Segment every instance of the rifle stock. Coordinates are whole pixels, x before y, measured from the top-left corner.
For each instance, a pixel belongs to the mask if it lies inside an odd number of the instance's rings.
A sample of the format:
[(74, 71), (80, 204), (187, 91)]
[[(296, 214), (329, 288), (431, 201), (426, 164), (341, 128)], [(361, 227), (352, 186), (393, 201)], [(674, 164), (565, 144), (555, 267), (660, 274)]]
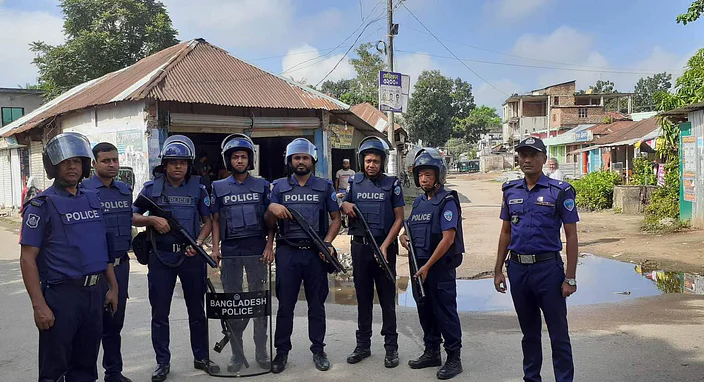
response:
[[(249, 364), (244, 353), (242, 341), (234, 335), (234, 332), (227, 319), (221, 319), (221, 325), (223, 338), (215, 344), (214, 349), (219, 354), (229, 342), (232, 341), (235, 349), (239, 354), (235, 354), (235, 356), (242, 360), (243, 364), (246, 368), (249, 368)], [(214, 286), (209, 278), (206, 279), (207, 283), (208, 291), (213, 294), (216, 293)]]
[(375, 240), (368, 223), (359, 209), (356, 205), (353, 208), (354, 212), (357, 217), (356, 219), (361, 223), (365, 233), (366, 240), (371, 243), (374, 255), (376, 260), (379, 265), (384, 271), (387, 277), (393, 282), (395, 282), (395, 277), (391, 269), (390, 269), (388, 261), (387, 261)]
[(172, 230), (177, 230), (178, 234), (185, 240), (187, 244), (194, 248), (199, 255), (204, 258), (207, 264), (213, 268), (217, 268), (217, 264), (205, 251), (201, 246), (197, 245), (196, 241), (179, 223), (170, 212), (165, 210), (156, 204), (155, 202), (141, 194), (140, 194), (134, 202), (134, 206), (147, 211), (152, 215), (166, 219)]
[(404, 229), (406, 234), (408, 250), (409, 254), (409, 260), (410, 276), (413, 282), (412, 284), (413, 288), (421, 299), (425, 297), (425, 293), (424, 289), (422, 275), (414, 279), (414, 275), (419, 271), (417, 257), (413, 243), (413, 239), (407, 222), (404, 221)]
[(286, 207), (295, 220), (307, 234), (315, 246), (324, 256), (329, 263), (333, 265), (336, 273), (342, 272), (346, 274), (347, 270), (332, 253), (323, 240), (318, 234), (310, 225), (306, 219), (296, 210), (290, 207)]

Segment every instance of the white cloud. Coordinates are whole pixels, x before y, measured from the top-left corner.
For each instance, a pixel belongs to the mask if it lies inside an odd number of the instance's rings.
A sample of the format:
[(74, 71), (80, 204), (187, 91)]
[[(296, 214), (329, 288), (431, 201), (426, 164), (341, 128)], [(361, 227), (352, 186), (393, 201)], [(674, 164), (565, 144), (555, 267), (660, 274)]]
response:
[(490, 81), (492, 85), (502, 91), (500, 92), (488, 84), (483, 82), (473, 88), (473, 92), (475, 99), (475, 104), (480, 105), (484, 105), (496, 108), (499, 115), (502, 115), (502, 104), (507, 97), (503, 92), (508, 94), (519, 93), (523, 92), (521, 86), (509, 79), (500, 79), (502, 80)]
[(413, 88), (418, 77), (423, 70), (433, 70), (441, 68), (430, 56), (420, 53), (415, 53), (409, 54), (403, 53), (405, 54), (398, 54), (395, 58), (395, 64), (394, 71), (409, 75), (411, 82), (411, 93), (413, 92)]
[(199, 37), (221, 45), (225, 44), (242, 48), (260, 47), (265, 50), (273, 45), (280, 44), (293, 28), (293, 21), (295, 10), (291, 0), (199, 0), (196, 6), (192, 0), (163, 0), (166, 6), (174, 26), (179, 32), (179, 38), (185, 40)]
[(0, 7), (0, 23), (3, 31), (0, 35), (0, 59), (0, 86), (14, 87), (18, 85), (32, 84), (36, 83), (37, 73), (36, 67), (31, 63), (35, 55), (29, 50), (29, 44), (34, 41), (43, 41), (49, 44), (59, 44), (63, 42), (64, 36), (62, 32), (63, 22), (61, 18), (42, 11), (21, 11)]
[[(320, 54), (317, 49), (307, 44), (289, 50), (286, 55), (282, 60), (282, 67), (283, 75), (298, 81), (313, 85), (317, 84), (323, 77), (333, 69), (338, 62), (343, 57), (343, 53), (327, 57), (321, 60), (317, 58)], [(325, 80), (335, 81), (346, 78), (351, 78), (355, 76), (355, 71), (346, 56)]]
[(530, 16), (549, 3), (552, 0), (501, 0), (499, 1), (491, 0), (486, 3), (485, 11), (496, 14), (499, 19), (505, 21), (516, 21), (522, 19), (526, 19)]

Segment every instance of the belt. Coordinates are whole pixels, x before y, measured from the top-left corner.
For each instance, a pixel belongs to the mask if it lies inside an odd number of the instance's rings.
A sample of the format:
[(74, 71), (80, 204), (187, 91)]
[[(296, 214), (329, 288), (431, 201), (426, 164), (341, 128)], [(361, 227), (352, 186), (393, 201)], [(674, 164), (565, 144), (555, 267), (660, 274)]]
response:
[(185, 252), (187, 245), (185, 244), (175, 244), (157, 243), (156, 245), (156, 249), (160, 251), (164, 251), (176, 253), (183, 252)]
[(116, 267), (129, 261), (129, 257), (127, 255), (117, 258), (115, 258), (114, 261), (113, 266)]
[[(357, 243), (365, 245), (370, 244), (368, 241), (366, 236), (353, 236), (352, 240)], [(374, 238), (374, 239), (378, 245), (379, 245), (384, 242), (385, 238), (386, 237), (381, 238), (381, 237), (377, 238)]]
[(521, 254), (514, 251), (510, 251), (510, 260), (523, 264), (532, 264), (544, 261), (555, 259), (560, 256), (559, 252), (550, 252), (535, 254)]
[(102, 274), (98, 273), (99, 274), (94, 274), (83, 276), (77, 279), (66, 280), (59, 283), (61, 284), (69, 284), (82, 287), (89, 287), (94, 286), (98, 284), (102, 278)]
[(307, 240), (291, 240), (277, 239), (276, 242), (277, 246), (287, 245), (290, 246), (300, 249), (309, 249), (313, 248), (313, 245), (311, 241)]

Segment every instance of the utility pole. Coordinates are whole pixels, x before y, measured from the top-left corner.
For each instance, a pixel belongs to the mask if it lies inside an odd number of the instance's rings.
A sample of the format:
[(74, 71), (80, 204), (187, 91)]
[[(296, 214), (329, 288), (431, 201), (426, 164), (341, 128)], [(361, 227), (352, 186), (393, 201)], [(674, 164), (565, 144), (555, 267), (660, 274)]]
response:
[[(395, 134), (394, 111), (387, 111), (387, 132), (390, 145), (389, 163), (387, 171), (390, 175), (396, 175), (398, 166), (396, 159), (397, 158), (396, 145), (394, 140)], [(393, 38), (395, 34), (393, 20), (393, 0), (387, 0), (387, 29), (388, 33), (387, 38), (388, 38), (387, 45), (387, 65), (390, 72), (394, 72), (393, 54), (394, 50), (393, 45)]]

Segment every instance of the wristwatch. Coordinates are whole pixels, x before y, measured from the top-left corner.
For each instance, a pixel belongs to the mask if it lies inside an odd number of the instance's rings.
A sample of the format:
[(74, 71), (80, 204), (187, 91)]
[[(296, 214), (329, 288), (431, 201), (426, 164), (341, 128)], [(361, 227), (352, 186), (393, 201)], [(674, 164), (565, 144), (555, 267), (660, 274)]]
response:
[(568, 285), (572, 286), (576, 286), (577, 284), (576, 279), (572, 278), (566, 278), (565, 281)]

